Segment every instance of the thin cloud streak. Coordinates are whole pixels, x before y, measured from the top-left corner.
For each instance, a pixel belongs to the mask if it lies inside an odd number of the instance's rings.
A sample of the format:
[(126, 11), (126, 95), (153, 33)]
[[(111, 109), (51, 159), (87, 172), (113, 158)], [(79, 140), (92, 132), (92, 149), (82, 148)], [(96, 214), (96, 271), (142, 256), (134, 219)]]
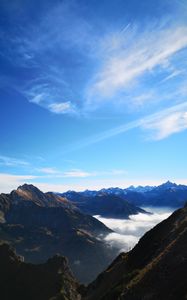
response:
[(51, 174), (52, 175), (57, 174), (60, 172), (54, 168), (48, 167), (44, 167), (46, 168), (41, 168), (37, 169), (37, 171), (45, 174)]
[[(177, 114), (178, 118), (174, 121), (170, 127), (168, 125), (168, 130), (166, 134), (159, 135), (159, 139), (167, 137), (175, 132), (179, 132), (187, 128), (186, 121), (187, 101), (182, 103), (181, 103), (165, 109), (159, 112), (150, 115), (125, 124), (115, 128), (106, 131), (85, 140), (79, 143), (73, 145), (66, 149), (63, 153), (66, 153), (71, 151), (76, 150), (95, 144), (103, 141), (133, 129), (138, 128), (146, 130), (157, 130), (161, 131), (162, 129), (160, 123), (161, 121), (164, 127), (164, 125), (171, 114)], [(177, 126), (177, 130), (174, 130), (173, 126), (178, 122), (183, 124)], [(181, 123), (180, 119), (181, 115), (183, 117), (183, 121)], [(152, 136), (152, 140), (156, 137)]]
[(12, 157), (1, 155), (0, 156), (0, 165), (11, 166), (9, 167), (16, 166), (28, 166), (29, 164), (30, 163), (24, 160), (20, 159), (19, 159)]
[(71, 169), (63, 172), (54, 168), (40, 168), (35, 170), (45, 175), (40, 175), (40, 178), (78, 178), (97, 177), (105, 176), (107, 177), (114, 176), (118, 177), (123, 175), (127, 175), (129, 173), (125, 170), (120, 169), (116, 169), (107, 171), (87, 171), (79, 169)]
[(148, 122), (144, 125), (144, 128), (153, 131), (152, 138), (152, 139), (159, 140), (163, 139), (167, 137), (172, 134), (183, 131), (187, 129), (187, 109), (186, 111), (178, 112), (173, 113), (169, 115), (164, 118), (162, 118)]
[(95, 175), (93, 174), (95, 173), (87, 172), (82, 170), (76, 169), (72, 170), (71, 170), (63, 173), (62, 176), (62, 177), (66, 177), (71, 178), (71, 177), (75, 178), (73, 177), (77, 178), (75, 177), (79, 178), (83, 178), (91, 176)]

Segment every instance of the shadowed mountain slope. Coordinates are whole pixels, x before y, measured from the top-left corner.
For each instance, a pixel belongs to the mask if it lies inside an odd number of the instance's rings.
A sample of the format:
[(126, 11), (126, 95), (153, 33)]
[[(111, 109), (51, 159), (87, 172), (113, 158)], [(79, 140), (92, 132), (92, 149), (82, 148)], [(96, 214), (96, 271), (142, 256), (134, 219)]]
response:
[(92, 280), (103, 270), (107, 267), (107, 266), (117, 254), (117, 249), (110, 247), (100, 238), (112, 232), (102, 223), (91, 216), (82, 213), (64, 198), (51, 193), (43, 193), (35, 187), (31, 185), (25, 185), (6, 195), (4, 194), (0, 195), (1, 220), (0, 227), (0, 239), (8, 243), (16, 249), (17, 253), (24, 256), (27, 262), (38, 263), (44, 262), (50, 257), (58, 253), (68, 257), (71, 268), (78, 279), (82, 282), (88, 282)]
[(68, 192), (61, 195), (64, 196), (71, 201), (73, 205), (74, 205), (78, 208), (84, 213), (86, 213), (92, 215), (99, 215), (103, 217), (112, 218), (127, 218), (131, 215), (141, 213), (147, 213), (146, 211), (140, 208), (120, 197), (114, 194), (100, 193), (98, 191), (98, 195), (93, 195), (87, 196), (80, 193), (72, 192)]
[(17, 256), (15, 252), (14, 252), (7, 244), (0, 245), (0, 291), (1, 299), (6, 300), (15, 299), (24, 300), (22, 299), (33, 300), (77, 300), (82, 299), (78, 292), (79, 285), (73, 276), (68, 266), (67, 259), (63, 257), (59, 256), (55, 256), (51, 258), (44, 264), (35, 265), (28, 263), (24, 263), (21, 258)]
[(167, 219), (156, 226), (142, 237), (139, 242), (130, 252), (120, 254), (107, 269), (96, 278), (88, 287), (80, 286), (74, 278), (69, 269), (65, 258), (57, 256), (54, 257), (43, 264), (35, 265), (23, 262), (22, 258), (18, 258), (8, 245), (0, 245), (0, 284), (1, 296), (3, 300), (15, 299), (42, 300), (121, 300), (155, 300), (159, 299), (164, 300), (187, 300), (187, 206), (182, 209), (177, 210)]
[(137, 300), (148, 299), (152, 300), (161, 299), (168, 299), (172, 300), (181, 299), (179, 300), (186, 299), (187, 295), (187, 211), (187, 207), (185, 207), (176, 211), (166, 220), (165, 220), (156, 226), (142, 237), (137, 245), (128, 253), (122, 253), (117, 258), (108, 268), (105, 272), (101, 273), (95, 281), (89, 285), (83, 299), (92, 300), (96, 299), (99, 300), (113, 300), (118, 299)]

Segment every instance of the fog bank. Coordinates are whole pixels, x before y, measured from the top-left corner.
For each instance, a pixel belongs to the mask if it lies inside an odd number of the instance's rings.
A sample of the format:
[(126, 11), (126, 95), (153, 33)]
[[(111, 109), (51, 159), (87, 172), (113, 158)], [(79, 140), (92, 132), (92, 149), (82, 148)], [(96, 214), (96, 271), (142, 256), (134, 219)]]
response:
[(105, 225), (114, 231), (116, 233), (111, 233), (105, 237), (106, 242), (110, 245), (119, 248), (119, 252), (124, 251), (128, 251), (133, 248), (143, 234), (152, 228), (157, 224), (163, 220), (169, 217), (174, 210), (171, 208), (163, 208), (143, 207), (148, 211), (153, 213), (149, 215), (147, 214), (140, 213), (136, 215), (132, 215), (127, 219), (122, 219), (104, 218), (100, 216), (95, 216), (98, 220), (105, 224)]

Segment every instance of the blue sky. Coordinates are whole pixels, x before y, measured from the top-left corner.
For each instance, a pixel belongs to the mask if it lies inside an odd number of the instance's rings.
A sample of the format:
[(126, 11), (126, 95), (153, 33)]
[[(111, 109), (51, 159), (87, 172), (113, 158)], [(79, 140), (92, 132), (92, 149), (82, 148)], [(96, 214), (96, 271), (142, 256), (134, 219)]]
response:
[(37, 1), (17, 0), (12, 1), (0, 0), (0, 79), (0, 107), (1, 111), (0, 126), (1, 143), (0, 150), (0, 192), (7, 192), (24, 182), (35, 184), (43, 190), (65, 191), (69, 189), (82, 190), (87, 188), (92, 189), (113, 186), (125, 187), (132, 184), (158, 184), (168, 179), (174, 181), (187, 184), (187, 161), (186, 157), (187, 139), (187, 2), (183, 0), (159, 0), (155, 1), (143, 0), (102, 0)]

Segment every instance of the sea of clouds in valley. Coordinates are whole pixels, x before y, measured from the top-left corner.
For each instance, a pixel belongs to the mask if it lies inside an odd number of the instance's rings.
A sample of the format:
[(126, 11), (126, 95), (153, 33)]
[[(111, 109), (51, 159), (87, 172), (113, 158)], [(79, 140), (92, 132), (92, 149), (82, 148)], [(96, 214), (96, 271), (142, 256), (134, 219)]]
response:
[(157, 224), (168, 217), (173, 212), (173, 208), (156, 208), (151, 207), (143, 209), (153, 213), (151, 214), (146, 214), (140, 213), (136, 215), (132, 215), (127, 219), (122, 219), (104, 218), (100, 216), (94, 216), (99, 220), (115, 232), (109, 234), (105, 237), (105, 241), (110, 245), (119, 248), (119, 252), (124, 251), (128, 251), (133, 248), (135, 244), (136, 244), (143, 234), (152, 228)]

